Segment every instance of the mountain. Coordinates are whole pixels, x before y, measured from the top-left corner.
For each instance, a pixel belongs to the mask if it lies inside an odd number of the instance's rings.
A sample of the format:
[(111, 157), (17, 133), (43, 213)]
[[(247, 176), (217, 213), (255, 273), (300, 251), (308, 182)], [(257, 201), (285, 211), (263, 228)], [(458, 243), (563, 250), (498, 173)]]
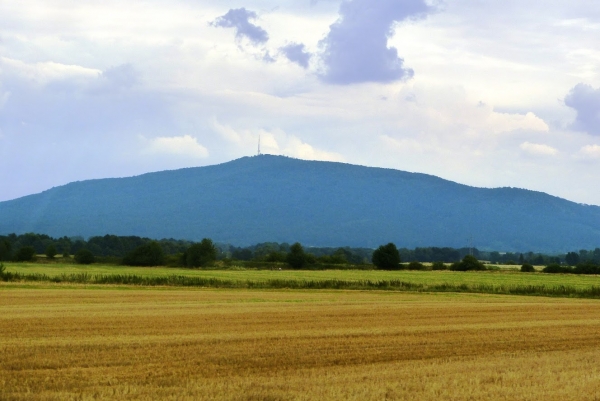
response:
[(540, 192), (511, 188), (483, 189), (459, 184), (429, 175), (331, 162), (306, 161), (279, 156), (262, 155), (242, 158), (218, 165), (150, 173), (134, 177), (92, 180), (72, 183), (36, 194), (0, 203), (0, 234), (34, 232), (58, 236), (88, 236), (110, 234), (198, 240), (204, 237), (237, 245), (247, 245), (262, 242), (296, 242), (316, 246), (357, 246), (374, 247), (391, 241), (401, 247), (434, 246), (465, 247), (471, 237), (476, 248), (492, 250), (554, 252), (600, 247), (600, 207), (578, 204)]

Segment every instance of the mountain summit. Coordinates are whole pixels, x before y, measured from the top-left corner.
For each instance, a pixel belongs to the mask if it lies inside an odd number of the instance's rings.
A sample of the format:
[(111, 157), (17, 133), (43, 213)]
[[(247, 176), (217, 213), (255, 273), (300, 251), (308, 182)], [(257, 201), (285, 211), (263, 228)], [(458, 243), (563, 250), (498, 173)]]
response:
[(475, 246), (481, 249), (551, 252), (600, 247), (600, 207), (578, 204), (540, 192), (511, 188), (486, 189), (471, 187), (423, 174), (329, 162), (307, 161), (278, 156), (262, 155), (243, 158), (217, 165), (151, 173), (133, 177), (82, 181), (50, 189), (41, 193), (0, 203), (0, 233), (38, 232), (56, 236), (89, 236), (109, 234), (198, 240), (204, 237), (237, 245), (247, 245), (266, 241), (295, 242), (317, 246), (356, 246), (373, 247), (392, 241), (401, 247), (436, 246), (464, 247), (472, 237)]

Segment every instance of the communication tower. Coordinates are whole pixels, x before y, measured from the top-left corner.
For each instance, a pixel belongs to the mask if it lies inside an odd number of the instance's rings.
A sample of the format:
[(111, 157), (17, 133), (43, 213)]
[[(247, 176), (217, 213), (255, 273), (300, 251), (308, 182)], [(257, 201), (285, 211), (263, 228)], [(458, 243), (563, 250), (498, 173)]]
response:
[(258, 147), (257, 156), (260, 156), (261, 155), (260, 142), (260, 136), (259, 134), (258, 143)]

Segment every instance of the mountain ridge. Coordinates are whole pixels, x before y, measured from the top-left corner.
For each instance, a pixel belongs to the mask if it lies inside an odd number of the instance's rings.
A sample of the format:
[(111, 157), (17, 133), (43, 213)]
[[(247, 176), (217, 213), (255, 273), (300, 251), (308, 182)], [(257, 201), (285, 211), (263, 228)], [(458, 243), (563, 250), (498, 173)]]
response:
[(55, 236), (72, 235), (137, 235), (155, 238), (182, 238), (196, 240), (206, 237), (236, 245), (248, 245), (260, 242), (296, 242), (317, 246), (377, 246), (382, 243), (394, 242), (399, 246), (466, 246), (472, 236), (478, 248), (506, 251), (561, 251), (600, 246), (600, 207), (576, 203), (542, 192), (508, 187), (496, 188), (479, 188), (457, 183), (427, 174), (333, 162), (307, 161), (280, 156), (262, 155), (242, 158), (215, 165), (154, 172), (131, 177), (94, 179), (74, 182), (35, 194), (0, 203), (0, 233), (39, 232)]

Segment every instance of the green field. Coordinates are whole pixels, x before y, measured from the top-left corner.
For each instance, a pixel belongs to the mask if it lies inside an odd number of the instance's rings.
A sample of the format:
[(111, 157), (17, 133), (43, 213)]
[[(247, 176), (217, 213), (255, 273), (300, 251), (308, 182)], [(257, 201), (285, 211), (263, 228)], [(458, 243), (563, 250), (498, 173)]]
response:
[(368, 270), (263, 270), (234, 268), (213, 270), (154, 267), (133, 267), (95, 264), (88, 266), (68, 264), (5, 263), (7, 272), (26, 274), (42, 274), (52, 277), (57, 277), (65, 274), (114, 275), (134, 275), (144, 277), (154, 277), (181, 276), (223, 280), (240, 281), (265, 282), (269, 280), (312, 281), (342, 280), (348, 282), (357, 281), (388, 281), (397, 280), (408, 283), (421, 284), (430, 286), (443, 284), (476, 286), (477, 285), (500, 286), (533, 286), (550, 288), (561, 286), (579, 289), (586, 289), (600, 286), (600, 277), (594, 276), (533, 273), (505, 270), (477, 272), (428, 271), (390, 271)]

